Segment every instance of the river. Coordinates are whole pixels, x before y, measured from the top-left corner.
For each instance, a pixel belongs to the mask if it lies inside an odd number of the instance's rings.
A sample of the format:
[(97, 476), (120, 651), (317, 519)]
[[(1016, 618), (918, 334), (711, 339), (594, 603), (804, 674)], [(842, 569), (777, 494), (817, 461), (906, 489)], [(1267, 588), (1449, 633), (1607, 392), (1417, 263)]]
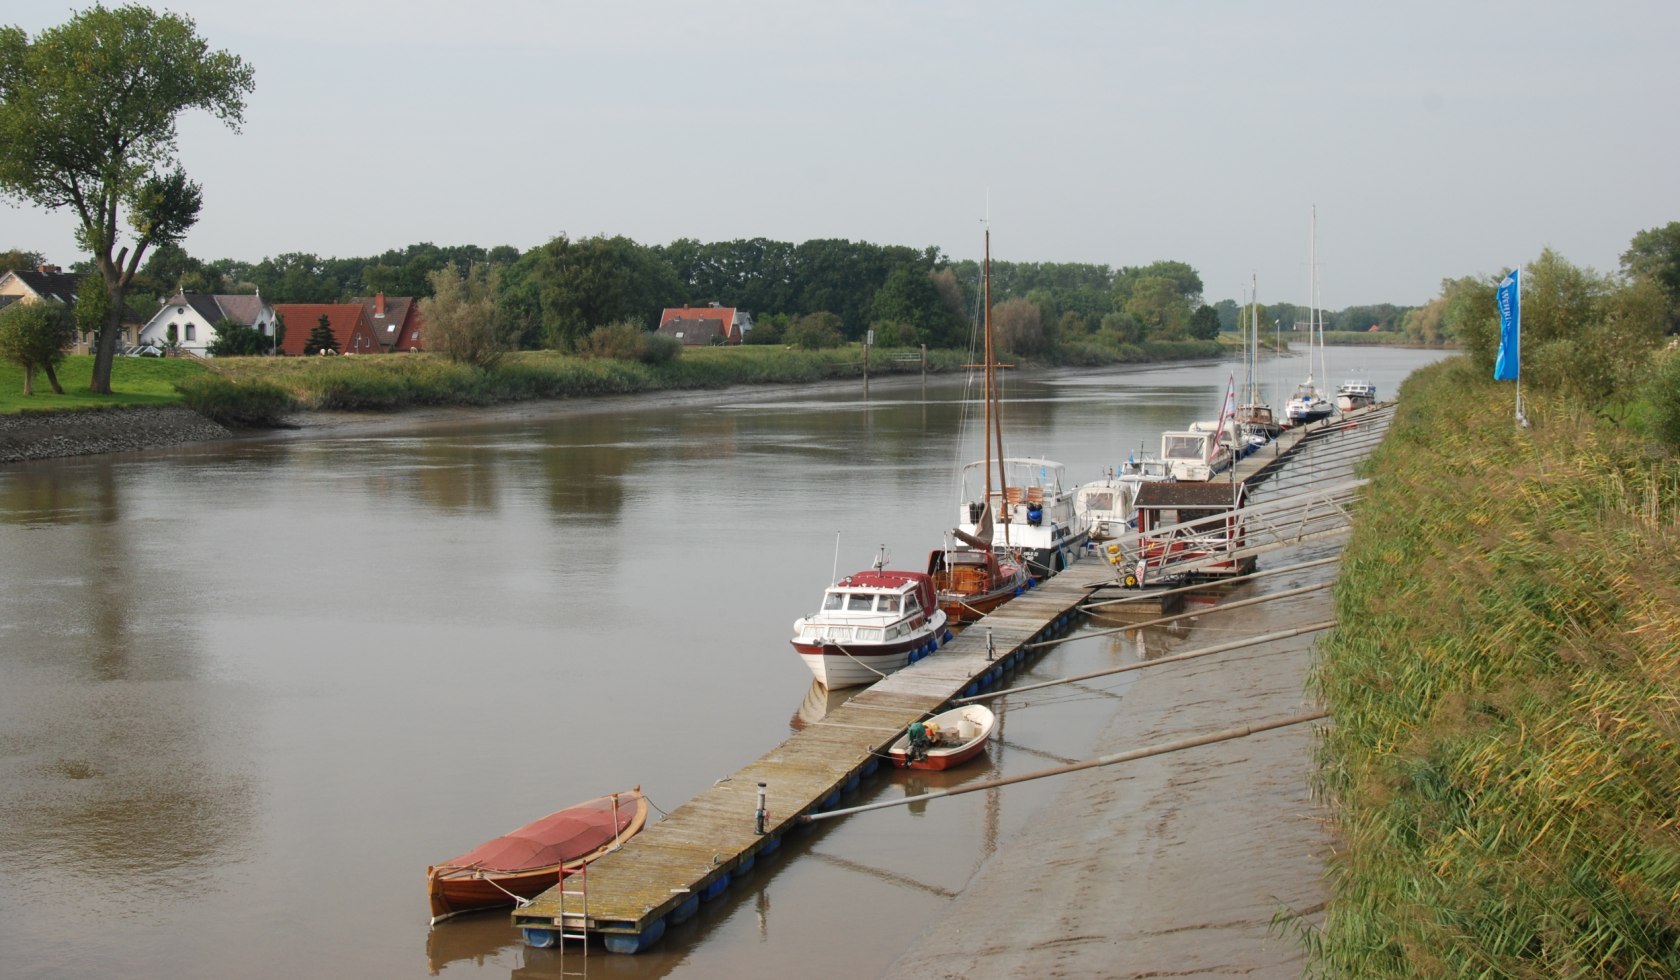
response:
[[(956, 469), (980, 453), (977, 394), (959, 379), (888, 382), (542, 405), (414, 420), (389, 417), (180, 449), (0, 466), (0, 953), (7, 977), (555, 976), (581, 968), (577, 956), (525, 948), (500, 912), (427, 926), (425, 867), (571, 802), (638, 785), (666, 812), (772, 748), (826, 702), (787, 643), (793, 619), (811, 609), (834, 574), (864, 569), (884, 545), (894, 567), (920, 567), (957, 515)], [(1023, 837), (1052, 792), (1045, 781), (841, 819), (805, 832), (648, 952), (631, 958), (592, 950), (587, 968), (606, 976), (877, 975), (931, 922), (993, 851)], [(1005, 451), (1060, 460), (1075, 483), (1096, 478), (1135, 449), (1158, 450), (1159, 432), (1218, 415), (1233, 361), (1009, 376)], [(862, 787), (856, 803), (1079, 759), (1124, 698), (1124, 683), (1008, 709), (989, 755), (952, 774), (884, 774)], [(1329, 359), (1393, 397), (1403, 377), (1441, 352), (1331, 347)], [(1044, 679), (1137, 657), (1136, 638), (1105, 635), (1062, 644), (1029, 671)], [(1267, 363), (1269, 398), (1279, 408), (1305, 358)]]

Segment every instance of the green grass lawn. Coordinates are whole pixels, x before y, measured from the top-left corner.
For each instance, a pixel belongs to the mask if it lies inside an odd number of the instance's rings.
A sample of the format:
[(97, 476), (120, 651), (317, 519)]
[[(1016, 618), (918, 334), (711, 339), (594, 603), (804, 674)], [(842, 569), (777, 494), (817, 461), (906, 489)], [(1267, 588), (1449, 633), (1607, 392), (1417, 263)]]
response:
[(36, 371), (34, 383), (35, 394), (28, 396), (23, 395), (23, 370), (15, 364), (0, 361), (0, 414), (16, 414), (23, 411), (50, 411), (150, 405), (180, 404), (183, 398), (173, 387), (178, 381), (206, 373), (208, 369), (202, 363), (186, 358), (145, 358), (117, 357), (112, 365), (112, 395), (96, 395), (88, 389), (94, 358), (90, 355), (71, 355), (58, 367), (58, 376), (65, 393), (61, 395), (53, 393), (44, 372)]

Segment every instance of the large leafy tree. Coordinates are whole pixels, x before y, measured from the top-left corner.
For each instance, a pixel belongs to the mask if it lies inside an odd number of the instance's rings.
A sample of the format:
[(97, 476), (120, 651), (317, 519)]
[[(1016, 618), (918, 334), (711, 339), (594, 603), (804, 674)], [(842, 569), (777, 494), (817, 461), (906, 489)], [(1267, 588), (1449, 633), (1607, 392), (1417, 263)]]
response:
[(954, 347), (960, 342), (964, 324), (949, 311), (930, 272), (917, 265), (906, 265), (893, 270), (874, 296), (871, 309), (872, 321), (879, 327), (894, 324), (904, 327), (902, 340), (908, 343), (926, 344), (933, 347)]
[(1680, 333), (1680, 222), (1671, 222), (1663, 227), (1641, 231), (1631, 240), (1629, 249), (1621, 257), (1622, 269), (1629, 276), (1637, 280), (1652, 280), (1660, 287), (1668, 299), (1666, 328), (1669, 333)]
[[(149, 247), (178, 243), (197, 220), (203, 202), (200, 187), (188, 179), (177, 159), (177, 117), (186, 110), (203, 109), (236, 131), (243, 120), (244, 98), (254, 88), (253, 68), (231, 53), (210, 50), (190, 18), (131, 5), (113, 8), (96, 6), (73, 15), (67, 23), (40, 33), (33, 41), (16, 26), (0, 27), (0, 193), (50, 210), (69, 209), (76, 215), (78, 243), (91, 254), (109, 297), (106, 321), (100, 335), (90, 384), (94, 391), (107, 394), (126, 293)], [(121, 243), (126, 222), (129, 241)]]
[(629, 320), (653, 329), (663, 308), (677, 303), (682, 290), (669, 264), (656, 252), (622, 236), (589, 238), (572, 243), (564, 234), (544, 245), (532, 273), (537, 285), (544, 333), (552, 347), (571, 350), (579, 339), (598, 326)]

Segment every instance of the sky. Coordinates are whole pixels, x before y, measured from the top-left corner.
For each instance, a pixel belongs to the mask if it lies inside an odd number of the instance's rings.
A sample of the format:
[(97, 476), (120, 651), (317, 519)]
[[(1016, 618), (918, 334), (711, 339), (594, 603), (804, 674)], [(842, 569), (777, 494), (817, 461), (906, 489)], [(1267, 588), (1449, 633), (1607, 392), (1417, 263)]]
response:
[[(939, 249), (954, 260), (981, 258), (983, 224), (989, 220), (994, 260), (1138, 266), (1173, 259), (1199, 270), (1207, 300), (1238, 299), (1256, 279), (1260, 302), (1308, 303), (1315, 250), (1321, 305), (1420, 304), (1439, 294), (1442, 279), (1497, 274), (1550, 248), (1572, 263), (1611, 274), (1635, 233), (1680, 219), (1680, 130), (1671, 119), (1680, 84), (1680, 2), (1395, 2), (1126, 2), (628, 0), (610, 2), (383, 0), (178, 0), (151, 6), (191, 17), (207, 42), (253, 64), (256, 82), (238, 133), (200, 112), (180, 117), (179, 160), (204, 191), (204, 212), (182, 245), (196, 258), (253, 261), (290, 252), (362, 257), (417, 244), (533, 247), (559, 236), (624, 235), (638, 242), (838, 239)], [(0, 202), (0, 247), (38, 251), (62, 266), (79, 260), (72, 215)], [(0, 1), (0, 21), (35, 35), (85, 6)]]

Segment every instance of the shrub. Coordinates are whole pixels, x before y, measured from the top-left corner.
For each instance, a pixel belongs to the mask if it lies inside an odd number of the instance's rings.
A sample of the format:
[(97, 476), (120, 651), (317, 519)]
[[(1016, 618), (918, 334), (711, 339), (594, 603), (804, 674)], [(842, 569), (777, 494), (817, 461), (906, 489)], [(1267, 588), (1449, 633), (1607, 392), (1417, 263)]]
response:
[(805, 350), (816, 350), (837, 347), (844, 343), (840, 318), (831, 313), (819, 312), (800, 317), (789, 326), (785, 335), (786, 343)]
[(681, 355), (684, 346), (676, 338), (656, 333), (645, 334), (644, 349), (639, 359), (644, 363), (652, 365), (664, 364), (672, 361)]
[(1680, 449), (1680, 349), (1671, 349), (1657, 356), (1652, 377), (1647, 386), (1647, 399), (1651, 404), (1652, 431), (1656, 438), (1671, 449)]
[(272, 427), (279, 424), (283, 416), (298, 409), (297, 401), (292, 395), (276, 385), (259, 381), (237, 382), (214, 374), (203, 374), (178, 381), (174, 387), (181, 395), (186, 406), (206, 418), (231, 427)]
[(643, 360), (647, 346), (648, 333), (632, 321), (622, 321), (597, 327), (577, 341), (577, 354), (589, 358), (605, 358), (619, 360)]

